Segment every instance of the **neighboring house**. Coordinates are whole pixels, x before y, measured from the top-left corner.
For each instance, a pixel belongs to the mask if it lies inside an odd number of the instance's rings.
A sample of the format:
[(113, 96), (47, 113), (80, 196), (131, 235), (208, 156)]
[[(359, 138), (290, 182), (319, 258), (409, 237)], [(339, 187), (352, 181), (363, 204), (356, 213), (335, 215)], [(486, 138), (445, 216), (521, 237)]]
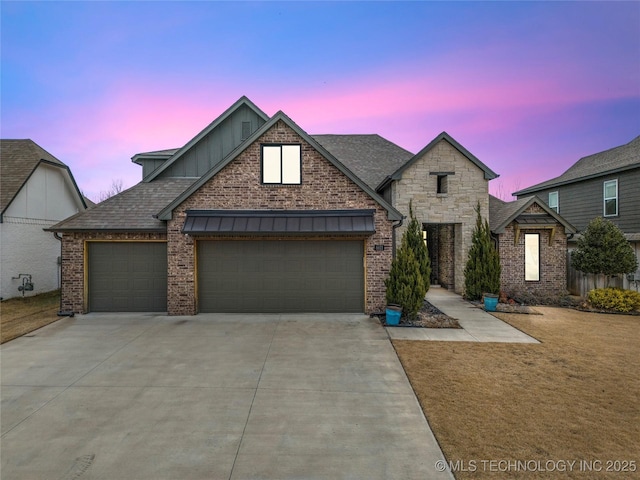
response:
[[(636, 253), (636, 257), (640, 258), (640, 180), (640, 135), (627, 144), (582, 158), (560, 176), (514, 193), (518, 198), (525, 196), (535, 195), (545, 201), (549, 207), (575, 226), (579, 232), (584, 230), (593, 218), (601, 216), (615, 223), (622, 231), (630, 242)], [(582, 295), (593, 285), (592, 280), (585, 281), (582, 275), (570, 268), (569, 277), (569, 290), (573, 293)], [(631, 282), (626, 278), (620, 278), (617, 282), (618, 287), (637, 289), (640, 281), (640, 271), (637, 271)], [(569, 249), (575, 248), (576, 237), (569, 240)]]
[[(51, 232), (45, 232), (43, 228), (86, 209), (87, 204), (76, 184), (70, 169), (64, 164), (31, 140), (0, 140), (0, 262), (1, 266), (0, 295), (3, 299), (55, 290), (61, 286), (59, 277), (61, 244)], [(28, 283), (33, 284), (33, 290), (22, 291), (18, 288)]]
[(566, 266), (567, 236), (577, 232), (574, 227), (537, 197), (531, 196), (507, 203), (493, 196), (489, 196), (490, 228), (497, 243), (501, 266), (501, 289), (510, 297), (520, 297), (525, 294), (541, 298), (558, 297), (566, 292), (567, 271)]
[[(464, 272), (476, 219), (476, 208), (479, 203), (482, 216), (487, 219), (489, 212), (488, 182), (499, 176), (444, 131), (415, 155), (376, 136), (373, 146), (368, 145), (366, 136), (340, 135), (323, 135), (314, 137), (404, 215), (409, 216), (409, 203), (411, 202), (415, 216), (422, 223), (431, 258), (432, 270), (432, 281), (462, 294), (464, 290)], [(395, 241), (399, 241), (407, 224), (396, 230)]]
[(166, 311), (171, 315), (192, 315), (198, 312), (380, 312), (385, 307), (385, 281), (392, 258), (392, 229), (403, 219), (401, 214), (281, 111), (270, 118), (244, 96), (181, 149), (143, 153), (132, 157), (143, 169), (143, 180), (137, 185), (73, 217), (52, 226), (49, 230), (63, 233), (62, 309), (77, 312), (100, 311)]

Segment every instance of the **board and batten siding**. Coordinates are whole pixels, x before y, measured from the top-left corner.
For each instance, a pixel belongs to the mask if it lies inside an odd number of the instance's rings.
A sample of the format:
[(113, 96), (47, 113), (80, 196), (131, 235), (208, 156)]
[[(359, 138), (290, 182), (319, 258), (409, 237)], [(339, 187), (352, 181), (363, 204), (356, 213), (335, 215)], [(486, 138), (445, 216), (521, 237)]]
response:
[(243, 122), (250, 122), (250, 133), (254, 132), (266, 122), (254, 111), (247, 106), (243, 106), (233, 113), (212, 131), (203, 138), (172, 165), (160, 174), (159, 178), (176, 177), (200, 177), (221, 161), (244, 141), (243, 134)]
[(604, 208), (603, 185), (605, 181), (618, 179), (618, 216), (606, 217), (619, 227), (624, 233), (640, 233), (640, 186), (640, 168), (636, 169), (625, 171), (552, 188), (532, 192), (547, 204), (549, 192), (558, 192), (559, 213), (580, 231), (583, 231), (592, 219), (599, 216), (604, 216)]

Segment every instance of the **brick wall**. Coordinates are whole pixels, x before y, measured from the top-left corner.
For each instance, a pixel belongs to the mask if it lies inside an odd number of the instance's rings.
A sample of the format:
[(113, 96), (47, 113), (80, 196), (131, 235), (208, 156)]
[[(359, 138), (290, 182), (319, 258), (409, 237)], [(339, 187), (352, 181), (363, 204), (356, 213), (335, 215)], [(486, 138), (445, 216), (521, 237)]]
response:
[(449, 289), (453, 289), (455, 284), (455, 260), (454, 225), (450, 224), (441, 225), (439, 229), (439, 242), (438, 261), (439, 267), (438, 278), (441, 285)]
[[(168, 310), (170, 315), (190, 315), (196, 313), (196, 284), (195, 247), (193, 238), (180, 233), (189, 209), (275, 209), (298, 210), (374, 209), (376, 233), (366, 239), (365, 249), (366, 265), (366, 298), (365, 307), (367, 313), (381, 311), (386, 303), (384, 280), (388, 276), (392, 254), (391, 236), (392, 224), (387, 218), (387, 212), (284, 123), (280, 121), (173, 211), (172, 219), (167, 222), (168, 256)], [(302, 143), (302, 185), (261, 185), (260, 143)], [(386, 245), (384, 251), (373, 251), (376, 244)]]
[(61, 291), (62, 303), (61, 310), (66, 311), (72, 311), (76, 313), (86, 313), (86, 306), (88, 301), (85, 297), (85, 242), (92, 241), (138, 241), (165, 240), (167, 236), (163, 233), (125, 233), (83, 232), (81, 233), (65, 233), (62, 237), (62, 263), (61, 268), (62, 282)]
[[(513, 223), (506, 228), (504, 233), (499, 235), (499, 249), (501, 265), (501, 289), (511, 296), (516, 296), (520, 291), (539, 297), (554, 297), (566, 293), (567, 272), (566, 267), (566, 258), (567, 240), (563, 226), (558, 223), (552, 243), (548, 244), (552, 230), (521, 230), (518, 242), (514, 245), (515, 228)], [(540, 234), (540, 282), (525, 281), (525, 261), (524, 238), (525, 233)]]
[[(475, 225), (476, 215), (475, 208), (479, 201), (483, 218), (488, 218), (488, 181), (484, 179), (484, 172), (445, 140), (441, 140), (421, 158), (404, 171), (400, 180), (396, 181), (392, 187), (393, 206), (405, 215), (409, 215), (409, 202), (412, 201), (414, 212), (421, 223), (455, 224), (454, 231), (454, 288), (457, 293), (464, 293), (464, 269), (471, 244), (472, 234)], [(456, 172), (447, 178), (447, 194), (437, 194), (437, 175), (430, 175), (431, 172)], [(396, 231), (398, 245), (407, 225), (405, 221), (405, 226)]]

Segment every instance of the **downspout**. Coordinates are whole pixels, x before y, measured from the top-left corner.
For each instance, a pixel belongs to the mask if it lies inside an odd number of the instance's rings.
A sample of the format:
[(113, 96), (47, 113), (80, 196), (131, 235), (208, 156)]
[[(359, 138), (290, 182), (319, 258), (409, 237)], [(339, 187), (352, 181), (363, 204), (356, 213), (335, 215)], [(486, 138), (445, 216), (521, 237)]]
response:
[(62, 311), (62, 291), (61, 287), (62, 269), (62, 238), (57, 232), (53, 232), (54, 237), (60, 242), (60, 271), (59, 279), (60, 285), (60, 303), (59, 310), (57, 313), (58, 316), (74, 317), (74, 311)]
[(402, 226), (405, 218), (407, 216), (403, 216), (400, 220), (398, 220), (396, 224), (392, 225), (392, 258), (396, 258), (396, 229)]

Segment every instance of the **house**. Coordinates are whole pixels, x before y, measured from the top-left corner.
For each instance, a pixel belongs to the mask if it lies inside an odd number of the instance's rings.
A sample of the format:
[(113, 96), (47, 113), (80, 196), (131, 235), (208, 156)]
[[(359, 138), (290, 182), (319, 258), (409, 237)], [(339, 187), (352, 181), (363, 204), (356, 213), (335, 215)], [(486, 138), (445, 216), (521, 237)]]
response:
[(60, 242), (52, 233), (43, 231), (45, 227), (86, 209), (88, 204), (78, 188), (69, 167), (29, 139), (13, 140), (0, 140), (0, 260), (1, 266), (0, 295), (3, 299), (51, 291), (60, 288)]
[(385, 281), (392, 258), (392, 231), (402, 220), (403, 215), (281, 111), (269, 117), (244, 96), (181, 148), (137, 154), (131, 159), (142, 166), (143, 181), (88, 210), (52, 226), (49, 230), (63, 234), (62, 309), (77, 312), (102, 311), (166, 311), (171, 315), (192, 315), (199, 312), (379, 312), (385, 307)]
[(501, 265), (501, 289), (510, 297), (533, 296), (538, 299), (545, 298), (554, 298), (565, 293), (567, 273), (566, 265), (567, 237), (576, 233), (576, 229), (543, 201), (535, 196), (524, 197), (512, 202), (505, 202), (491, 195), (489, 199), (490, 229), (496, 241)]
[[(581, 158), (565, 172), (558, 177), (521, 190), (514, 193), (519, 199), (525, 196), (535, 195), (545, 201), (550, 208), (575, 226), (578, 231), (583, 231), (591, 220), (599, 216), (611, 221), (619, 227), (636, 252), (636, 257), (640, 258), (640, 182), (640, 135), (629, 143), (598, 153)], [(569, 290), (576, 294), (584, 295), (588, 286), (594, 283), (590, 280), (586, 283), (582, 275), (570, 268), (569, 275)], [(633, 282), (626, 278), (619, 278), (616, 286), (637, 289), (640, 282), (640, 271), (633, 276)], [(577, 236), (569, 240), (569, 249), (574, 249)]]
[[(410, 202), (416, 218), (423, 223), (424, 235), (429, 247), (432, 269), (432, 283), (436, 283), (462, 294), (464, 290), (464, 272), (476, 219), (476, 206), (480, 205), (481, 213), (486, 219), (489, 214), (488, 182), (499, 176), (467, 150), (446, 132), (442, 132), (415, 155), (399, 147), (387, 145), (377, 138), (375, 144), (383, 153), (380, 159), (370, 153), (376, 149), (364, 146), (366, 138), (349, 135), (337, 135), (315, 136), (316, 139), (373, 188), (389, 203), (408, 217)], [(407, 225), (395, 229), (395, 242), (399, 241)]]
[[(378, 135), (309, 135), (281, 111), (270, 117), (244, 96), (182, 147), (138, 153), (131, 160), (142, 167), (142, 182), (91, 209), (52, 226), (49, 230), (63, 234), (63, 309), (76, 312), (101, 311), (166, 311), (172, 315), (191, 315), (200, 312), (382, 312), (386, 303), (385, 284), (395, 249), (402, 236), (410, 203), (417, 218), (422, 222), (432, 261), (432, 281), (463, 294), (465, 266), (475, 225), (477, 205), (485, 219), (490, 215), (488, 182), (498, 175), (444, 131), (415, 155)], [(556, 241), (552, 248), (566, 248)]]

